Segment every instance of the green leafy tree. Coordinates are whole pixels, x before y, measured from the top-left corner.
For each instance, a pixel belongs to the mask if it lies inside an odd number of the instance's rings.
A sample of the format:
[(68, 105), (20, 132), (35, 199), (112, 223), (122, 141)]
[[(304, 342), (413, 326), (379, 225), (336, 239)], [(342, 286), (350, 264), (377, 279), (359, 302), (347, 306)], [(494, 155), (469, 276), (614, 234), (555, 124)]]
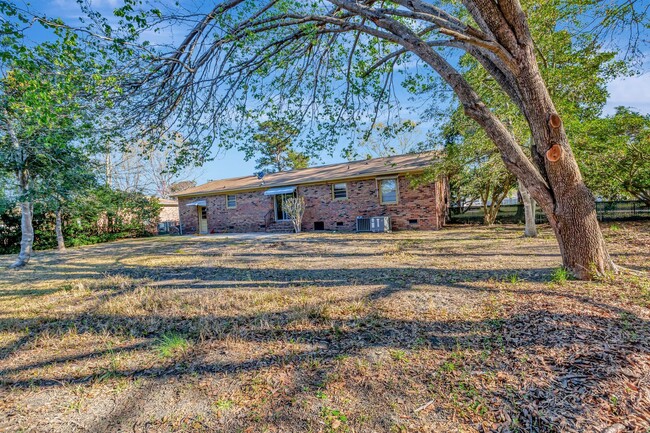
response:
[(259, 124), (259, 129), (257, 133), (252, 136), (256, 143), (255, 148), (249, 150), (248, 157), (252, 157), (253, 152), (260, 155), (256, 162), (256, 169), (268, 172), (277, 172), (308, 167), (309, 163), (309, 158), (306, 154), (296, 151), (292, 146), (293, 139), (299, 134), (299, 130), (286, 121), (278, 120), (267, 120)]
[[(627, 72), (626, 63), (615, 60), (614, 53), (604, 51), (593, 35), (584, 35), (578, 39), (573, 38), (568, 29), (558, 26), (562, 17), (569, 12), (561, 10), (561, 5), (556, 2), (537, 3), (528, 1), (523, 3), (528, 15), (528, 19), (536, 50), (542, 60), (538, 66), (547, 87), (553, 96), (557, 110), (562, 113), (564, 125), (575, 139), (583, 135), (585, 122), (597, 118), (607, 98), (606, 83), (613, 78)], [(523, 199), (529, 197), (525, 185), (516, 178), (501, 159), (498, 149), (474, 120), (463, 115), (463, 107), (460, 103), (443, 129), (446, 163), (435, 170), (436, 174), (444, 173), (449, 176), (454, 195), (458, 196), (457, 201), (471, 202), (477, 198), (481, 200), (485, 224), (493, 223), (503, 200), (507, 197), (510, 190), (518, 186)], [(502, 92), (497, 82), (491, 78), (487, 70), (471, 55), (465, 55), (461, 60), (465, 77), (502, 121), (523, 152), (529, 156), (535, 153), (531, 146), (531, 133), (526, 119), (508, 96)], [(527, 234), (534, 235), (534, 210), (527, 209)], [(525, 206), (533, 206), (532, 201)]]
[[(475, 201), (480, 201), (483, 212), (483, 223), (491, 226), (495, 221), (501, 205), (506, 196), (516, 186), (516, 177), (506, 170), (498, 152), (491, 142), (481, 135), (480, 130), (472, 132), (447, 129), (446, 133), (455, 135), (456, 139), (447, 135), (448, 142), (445, 146), (445, 150), (442, 161), (434, 166), (424, 178), (436, 178), (443, 174), (448, 178), (453, 202), (462, 210), (467, 210)], [(453, 122), (449, 127), (454, 128)]]
[[(160, 212), (160, 206), (157, 200), (137, 192), (126, 192), (111, 189), (105, 186), (85, 190), (83, 194), (66, 203), (61, 214), (61, 229), (67, 246), (78, 246), (111, 241), (123, 238), (148, 236), (154, 235)], [(20, 228), (21, 218), (15, 197), (0, 198), (0, 253), (14, 253), (20, 250), (21, 232)], [(34, 250), (40, 250), (57, 248), (55, 204), (49, 201), (34, 201), (33, 221), (34, 227)]]
[(643, 115), (624, 107), (617, 107), (614, 115), (603, 118), (595, 119), (584, 126), (585, 133), (574, 144), (586, 182), (595, 193), (607, 199), (633, 198), (644, 201), (650, 207), (650, 115)]
[(84, 153), (84, 149), (70, 145), (51, 148), (47, 157), (56, 162), (56, 168), (50, 171), (49, 176), (41, 176), (35, 179), (32, 195), (34, 201), (38, 201), (46, 204), (46, 208), (53, 210), (55, 217), (55, 233), (58, 251), (65, 251), (66, 247), (63, 226), (63, 216), (71, 204), (97, 186), (96, 171), (96, 164)]
[(97, 115), (89, 107), (93, 106), (99, 81), (103, 81), (97, 62), (79, 43), (77, 35), (66, 30), (56, 30), (52, 41), (32, 46), (22, 45), (22, 40), (12, 39), (13, 50), (4, 52), (0, 85), (0, 163), (6, 171), (13, 173), (22, 216), (21, 230), (22, 236), (20, 253), (12, 268), (21, 267), (27, 264), (31, 256), (34, 234), (32, 219), (36, 184), (41, 180), (51, 177), (55, 171), (66, 166), (60, 162), (62, 156), (74, 151), (72, 147), (91, 132), (92, 119)]

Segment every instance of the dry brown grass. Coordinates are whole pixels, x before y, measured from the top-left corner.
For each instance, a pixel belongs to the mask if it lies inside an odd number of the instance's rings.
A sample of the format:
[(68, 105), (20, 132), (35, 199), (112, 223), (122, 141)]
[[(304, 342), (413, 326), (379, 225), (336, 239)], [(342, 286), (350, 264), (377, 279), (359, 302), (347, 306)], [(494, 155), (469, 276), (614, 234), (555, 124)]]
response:
[[(0, 431), (89, 432), (135, 431), (312, 432), (529, 432), (596, 432), (620, 422), (629, 432), (647, 432), (650, 427), (650, 224), (620, 223), (604, 228), (616, 262), (639, 272), (592, 282), (551, 282), (553, 272), (560, 264), (556, 243), (547, 228), (537, 240), (520, 237), (521, 227), (456, 227), (437, 232), (406, 232), (391, 234), (304, 234), (255, 238), (232, 236), (176, 237), (130, 240), (70, 250), (65, 256), (52, 252), (39, 253), (28, 269), (0, 272)], [(10, 264), (10, 257), (1, 257), (0, 264)]]

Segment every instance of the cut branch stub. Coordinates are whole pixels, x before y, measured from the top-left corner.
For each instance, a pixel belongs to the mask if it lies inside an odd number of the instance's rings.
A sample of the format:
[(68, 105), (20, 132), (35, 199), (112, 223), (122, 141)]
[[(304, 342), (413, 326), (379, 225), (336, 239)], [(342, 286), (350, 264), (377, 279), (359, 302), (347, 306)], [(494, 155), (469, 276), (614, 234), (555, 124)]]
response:
[(562, 156), (563, 152), (562, 147), (558, 144), (553, 144), (550, 149), (546, 152), (546, 158), (551, 162), (557, 162)]
[(549, 120), (549, 124), (551, 128), (555, 129), (559, 128), (562, 124), (562, 121), (559, 115), (555, 113), (554, 113), (550, 115)]

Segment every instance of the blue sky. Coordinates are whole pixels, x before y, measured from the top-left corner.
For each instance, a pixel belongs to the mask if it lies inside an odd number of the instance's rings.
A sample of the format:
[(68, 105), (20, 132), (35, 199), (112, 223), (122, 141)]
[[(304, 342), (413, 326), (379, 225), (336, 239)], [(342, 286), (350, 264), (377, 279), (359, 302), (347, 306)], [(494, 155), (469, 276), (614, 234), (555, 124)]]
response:
[[(612, 114), (616, 106), (627, 106), (645, 114), (650, 114), (650, 72), (642, 75), (617, 79), (610, 83), (608, 87), (610, 95), (603, 114)], [(197, 172), (197, 181), (200, 183), (213, 179), (250, 175), (254, 172), (255, 160), (245, 161), (243, 153), (233, 149), (225, 151), (221, 150), (214, 160), (207, 163)], [(68, 21), (76, 19), (81, 14), (76, 0), (37, 0), (31, 2), (31, 8)], [(122, 5), (122, 0), (93, 0), (92, 4), (95, 9), (105, 14)], [(214, 2), (207, 0), (186, 0), (185, 4), (191, 5), (191, 9), (203, 9)], [(336, 149), (333, 156), (321, 155), (322, 163), (344, 162), (343, 158), (339, 154), (341, 149)], [(171, 34), (166, 36), (162, 35), (154, 36), (157, 38), (176, 37), (180, 36)]]
[[(644, 114), (650, 114), (650, 72), (639, 76), (617, 79), (608, 86), (610, 96), (604, 110), (604, 114), (613, 114), (616, 106), (628, 106)], [(244, 154), (234, 149), (230, 149), (212, 161), (207, 163), (203, 166), (201, 176), (196, 180), (200, 183), (210, 180), (248, 175), (253, 173), (255, 165), (254, 160), (244, 161)], [(323, 155), (322, 159), (324, 164), (346, 161), (339, 154), (338, 148), (333, 157)]]

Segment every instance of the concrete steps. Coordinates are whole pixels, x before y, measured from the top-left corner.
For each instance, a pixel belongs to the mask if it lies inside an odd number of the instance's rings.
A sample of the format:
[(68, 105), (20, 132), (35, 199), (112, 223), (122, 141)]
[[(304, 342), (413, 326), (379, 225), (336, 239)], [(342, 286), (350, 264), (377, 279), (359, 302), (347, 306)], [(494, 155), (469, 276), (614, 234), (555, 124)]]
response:
[(292, 233), (294, 232), (292, 223), (290, 222), (282, 221), (280, 222), (273, 222), (267, 227), (265, 231), (268, 233)]

